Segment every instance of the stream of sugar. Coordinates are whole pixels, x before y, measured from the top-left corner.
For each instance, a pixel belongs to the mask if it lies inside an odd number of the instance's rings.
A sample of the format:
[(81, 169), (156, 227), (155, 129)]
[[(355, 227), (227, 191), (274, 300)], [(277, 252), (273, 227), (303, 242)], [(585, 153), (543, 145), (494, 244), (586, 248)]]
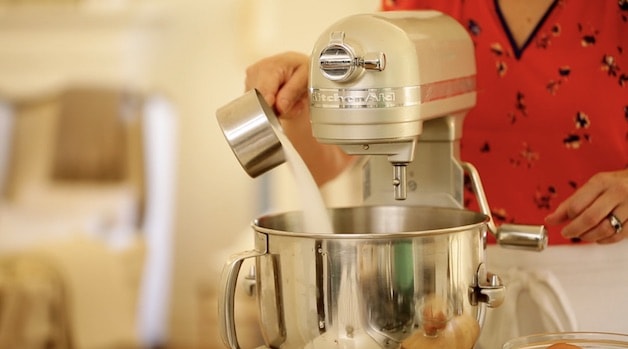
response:
[[(375, 347), (373, 342), (360, 326), (359, 309), (359, 304), (356, 298), (357, 293), (354, 264), (350, 263), (340, 266), (341, 277), (338, 286), (338, 313), (336, 331), (327, 332), (306, 345), (306, 349), (323, 348), (338, 346), (339, 342), (344, 346), (358, 347), (368, 349)], [(319, 189), (303, 160), (287, 137), (283, 132), (277, 119), (269, 118), (276, 134), (282, 145), (287, 162), (295, 179), (303, 214), (303, 232), (308, 233), (333, 233), (333, 226)], [(344, 328), (355, 328), (350, 337), (343, 334)]]
[(304, 162), (288, 138), (283, 132), (278, 122), (275, 120), (271, 123), (281, 143), (285, 154), (286, 160), (294, 177), (303, 214), (303, 231), (306, 233), (333, 233), (333, 227), (326, 207), (320, 192), (312, 176)]

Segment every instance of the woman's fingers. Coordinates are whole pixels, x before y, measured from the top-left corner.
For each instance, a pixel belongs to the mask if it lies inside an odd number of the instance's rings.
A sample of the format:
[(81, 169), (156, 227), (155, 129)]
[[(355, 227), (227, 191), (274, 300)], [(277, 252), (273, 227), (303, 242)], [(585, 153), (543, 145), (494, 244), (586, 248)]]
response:
[[(546, 217), (546, 224), (553, 225), (567, 223), (561, 232), (567, 238), (576, 238), (586, 241), (604, 243), (610, 243), (620, 241), (623, 237), (623, 232), (616, 227), (626, 224), (628, 220), (628, 170), (601, 173), (594, 176), (570, 197), (561, 203), (555, 211)], [(611, 222), (609, 214), (614, 214), (617, 219)]]
[(268, 104), (274, 107), (278, 114), (282, 115), (288, 112), (305, 98), (307, 98), (307, 86), (309, 66), (309, 57), (299, 53), (293, 52), (287, 52), (265, 58), (246, 68), (245, 89), (248, 90), (255, 88), (261, 93)]

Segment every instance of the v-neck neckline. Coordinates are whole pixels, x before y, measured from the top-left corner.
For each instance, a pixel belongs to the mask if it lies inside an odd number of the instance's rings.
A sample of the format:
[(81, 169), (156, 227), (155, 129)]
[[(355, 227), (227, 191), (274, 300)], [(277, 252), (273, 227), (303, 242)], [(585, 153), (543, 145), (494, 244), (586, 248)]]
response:
[(515, 59), (520, 59), (526, 49), (530, 44), (536, 36), (538, 32), (543, 26), (547, 20), (547, 19), (552, 13), (558, 2), (558, 0), (553, 0), (552, 2), (529, 35), (526, 39), (523, 45), (519, 46), (514, 38), (511, 29), (506, 20), (501, 7), (499, 3), (500, 0), (494, 0), (494, 4), (498, 17), (508, 39), (511, 47), (515, 55)]

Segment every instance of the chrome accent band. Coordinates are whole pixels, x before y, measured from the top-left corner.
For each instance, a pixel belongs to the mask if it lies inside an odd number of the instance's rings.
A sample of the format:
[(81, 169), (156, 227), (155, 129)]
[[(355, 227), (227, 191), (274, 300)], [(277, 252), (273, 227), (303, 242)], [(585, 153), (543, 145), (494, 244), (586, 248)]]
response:
[(476, 90), (476, 80), (475, 75), (454, 79), (441, 81), (415, 86), (410, 86), (390, 88), (348, 89), (310, 88), (310, 106), (316, 108), (334, 109), (369, 108), (389, 108), (415, 106), (421, 104), (467, 93), (472, 92)]

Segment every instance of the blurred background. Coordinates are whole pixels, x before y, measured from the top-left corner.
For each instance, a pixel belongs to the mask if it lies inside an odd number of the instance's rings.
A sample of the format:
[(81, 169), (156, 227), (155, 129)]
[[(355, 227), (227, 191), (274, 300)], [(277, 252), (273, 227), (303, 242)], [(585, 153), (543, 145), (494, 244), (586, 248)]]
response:
[[(320, 33), (333, 22), (350, 14), (377, 11), (378, 0), (227, 0), (1, 0), (0, 5), (0, 348), (100, 348), (223, 348), (217, 328), (217, 295), (221, 268), (228, 255), (253, 248), (249, 221), (263, 213), (294, 208), (293, 189), (284, 165), (257, 179), (250, 179), (240, 167), (219, 129), (214, 111), (243, 93), (244, 68), (263, 57), (289, 49), (309, 53)], [(256, 347), (262, 344), (256, 327), (255, 301), (241, 289), (236, 298), (238, 329), (243, 347)]]

